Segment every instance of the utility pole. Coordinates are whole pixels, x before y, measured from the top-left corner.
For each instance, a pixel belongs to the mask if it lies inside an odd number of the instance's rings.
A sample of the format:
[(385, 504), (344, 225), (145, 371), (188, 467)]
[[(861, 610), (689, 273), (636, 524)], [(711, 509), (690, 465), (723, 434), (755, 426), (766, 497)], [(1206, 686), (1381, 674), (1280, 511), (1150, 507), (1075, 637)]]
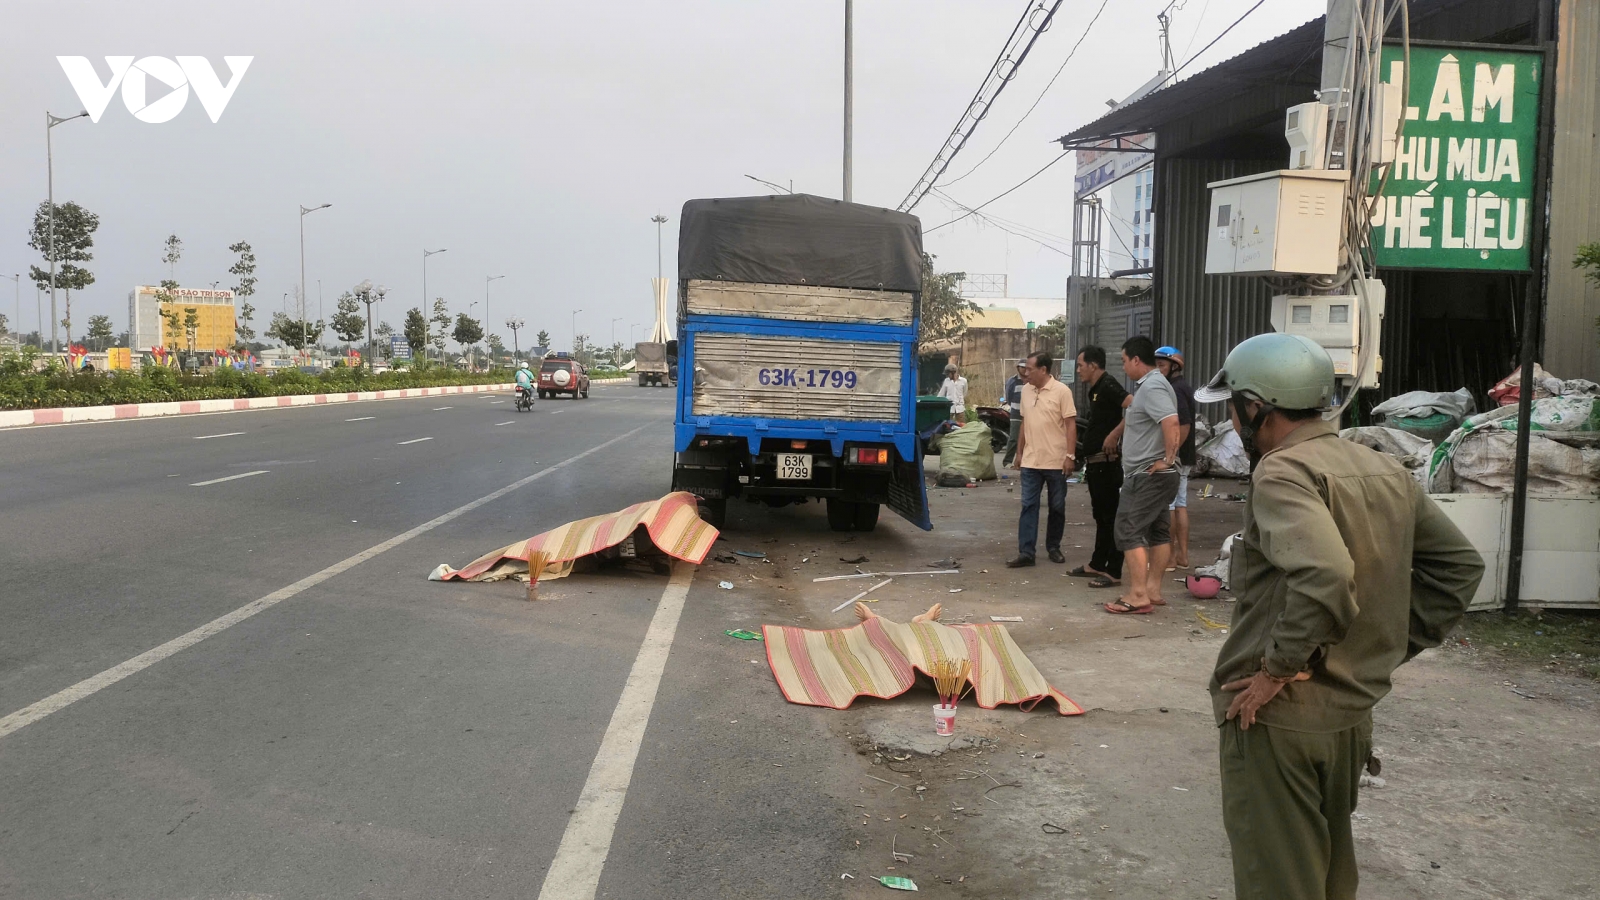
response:
[(853, 0), (845, 0), (844, 29), (844, 73), (843, 138), (843, 201), (852, 202), (853, 190), (852, 154), (853, 132)]
[(51, 306), (51, 325), (52, 353), (59, 353), (60, 349), (57, 333), (58, 321), (56, 301), (56, 254), (54, 238), (55, 205), (53, 199), (53, 146), (51, 138), (51, 130), (57, 125), (71, 120), (88, 116), (87, 111), (81, 111), (77, 115), (65, 118), (57, 117), (47, 111), (47, 193), (48, 215), (48, 253), (50, 269), (49, 275), (50, 279), (49, 286)]
[(662, 226), (669, 220), (665, 216), (658, 214), (650, 219), (658, 225), (658, 279), (664, 276), (662, 258)]

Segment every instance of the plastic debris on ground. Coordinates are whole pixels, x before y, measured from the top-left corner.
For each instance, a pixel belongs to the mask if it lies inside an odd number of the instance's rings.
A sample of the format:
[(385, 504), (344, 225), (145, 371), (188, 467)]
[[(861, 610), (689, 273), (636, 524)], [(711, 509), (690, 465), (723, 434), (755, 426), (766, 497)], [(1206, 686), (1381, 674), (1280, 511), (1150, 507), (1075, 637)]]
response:
[(738, 556), (754, 559), (765, 559), (766, 555), (764, 552), (737, 550), (733, 552)]
[(734, 583), (727, 581), (721, 581), (718, 585), (719, 588), (726, 590), (732, 590), (734, 587)]
[(747, 641), (762, 641), (763, 639), (761, 635), (742, 629), (736, 630), (725, 630), (723, 633), (728, 636)]
[(1244, 478), (1250, 475), (1250, 460), (1243, 448), (1241, 440), (1229, 421), (1216, 426), (1215, 435), (1197, 448), (1196, 466), (1190, 476), (1210, 476)]
[(1023, 616), (1007, 615), (1009, 616), (991, 615), (989, 618), (991, 622), (998, 622), (1019, 623), (1024, 621)]
[(904, 891), (919, 891), (917, 885), (909, 878), (898, 876), (882, 876), (878, 879), (881, 884), (892, 889)]
[(1224, 540), (1217, 561), (1211, 566), (1196, 567), (1193, 573), (1198, 576), (1211, 576), (1217, 578), (1221, 583), (1222, 590), (1230, 590), (1230, 582), (1231, 554), (1235, 540), (1242, 540), (1242, 532), (1231, 535)]

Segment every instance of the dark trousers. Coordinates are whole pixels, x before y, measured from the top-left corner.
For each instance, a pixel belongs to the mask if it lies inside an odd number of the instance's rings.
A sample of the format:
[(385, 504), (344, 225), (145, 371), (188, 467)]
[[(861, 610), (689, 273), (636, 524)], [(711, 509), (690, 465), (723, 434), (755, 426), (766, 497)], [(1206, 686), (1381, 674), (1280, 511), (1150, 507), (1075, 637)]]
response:
[(1090, 496), (1093, 517), (1096, 524), (1095, 546), (1089, 565), (1093, 569), (1105, 573), (1116, 580), (1121, 578), (1123, 563), (1123, 553), (1117, 549), (1114, 530), (1123, 476), (1121, 464), (1117, 461), (1090, 463), (1083, 474)]
[(1329, 734), (1299, 733), (1257, 723), (1245, 732), (1234, 719), (1220, 727), (1220, 764), (1224, 824), (1232, 849), (1237, 900), (1355, 900), (1358, 880), (1351, 823), (1357, 802), (1360, 772), (1371, 750), (1371, 719), (1357, 726)]
[(1043, 489), (1048, 485), (1048, 501), (1045, 545), (1047, 552), (1060, 551), (1065, 525), (1066, 475), (1060, 470), (1021, 468), (1020, 473), (1022, 492), (1022, 505), (1019, 523), (1019, 556), (1033, 558), (1036, 553), (1040, 499)]
[(1021, 426), (1021, 419), (1020, 415), (1013, 414), (1010, 420), (1008, 439), (1004, 452), (1003, 464), (1006, 468), (1011, 466), (1014, 460)]

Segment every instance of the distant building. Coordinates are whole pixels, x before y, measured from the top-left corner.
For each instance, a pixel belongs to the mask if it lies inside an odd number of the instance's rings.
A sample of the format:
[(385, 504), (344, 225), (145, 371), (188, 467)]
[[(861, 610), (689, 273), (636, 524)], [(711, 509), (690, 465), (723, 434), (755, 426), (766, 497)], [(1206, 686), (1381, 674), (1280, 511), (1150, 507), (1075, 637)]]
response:
[[(1098, 196), (1101, 227), (1096, 271), (1083, 272), (1089, 276), (1104, 276), (1116, 271), (1152, 267), (1154, 156), (1155, 134), (1147, 133), (1114, 138), (1077, 149), (1074, 199), (1080, 201), (1091, 196)], [(1168, 76), (1162, 71), (1118, 104), (1109, 104), (1114, 111), (1145, 96)]]
[(233, 290), (174, 288), (175, 301), (164, 302), (158, 299), (159, 287), (141, 285), (134, 287), (129, 296), (129, 345), (135, 352), (148, 351), (160, 345), (172, 350), (189, 350), (187, 334), (173, 335), (161, 315), (162, 310), (175, 311), (182, 317), (190, 309), (195, 309), (199, 319), (193, 349), (197, 351), (208, 351), (235, 346), (236, 326)]

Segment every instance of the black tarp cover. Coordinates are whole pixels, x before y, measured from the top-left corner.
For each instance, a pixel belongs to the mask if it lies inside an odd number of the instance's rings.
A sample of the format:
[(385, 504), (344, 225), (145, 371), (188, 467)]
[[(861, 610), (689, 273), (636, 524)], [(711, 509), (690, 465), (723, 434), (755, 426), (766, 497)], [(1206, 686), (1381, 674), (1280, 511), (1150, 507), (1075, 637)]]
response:
[(917, 292), (921, 291), (922, 245), (919, 218), (905, 213), (804, 194), (692, 200), (684, 204), (680, 223), (679, 278)]

